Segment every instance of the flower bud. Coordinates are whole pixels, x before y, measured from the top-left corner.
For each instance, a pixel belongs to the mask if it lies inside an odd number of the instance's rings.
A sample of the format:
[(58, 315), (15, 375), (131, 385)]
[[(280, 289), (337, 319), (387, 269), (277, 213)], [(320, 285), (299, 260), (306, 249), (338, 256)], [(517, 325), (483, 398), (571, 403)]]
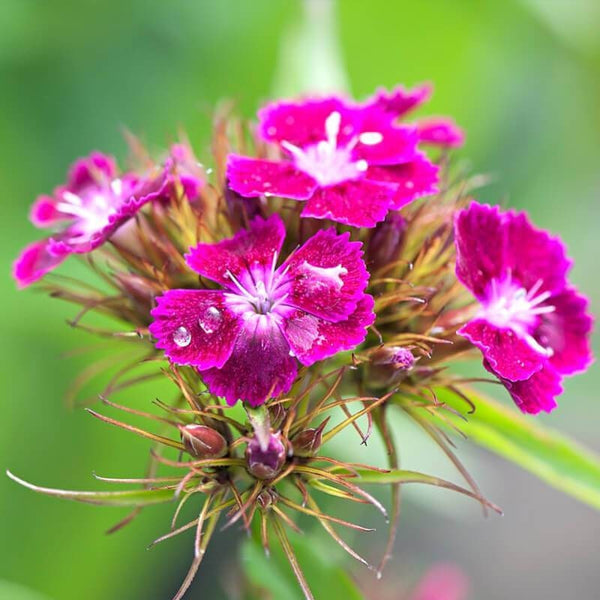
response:
[(390, 346), (384, 345), (374, 350), (371, 355), (370, 376), (370, 381), (385, 385), (398, 381), (407, 375), (413, 367), (415, 363), (415, 359), (411, 351), (407, 348), (399, 346)]
[(247, 470), (254, 476), (259, 479), (273, 479), (281, 470), (286, 460), (286, 449), (284, 444), (281, 440), (280, 433), (270, 434), (266, 448), (262, 448), (257, 437), (252, 438), (248, 444), (246, 451)]
[(322, 433), (329, 419), (328, 417), (318, 428), (309, 428), (301, 431), (291, 440), (294, 456), (305, 457), (313, 456), (320, 448), (322, 441)]
[(268, 487), (263, 489), (257, 497), (256, 501), (260, 507), (264, 510), (268, 509), (269, 507), (277, 502), (278, 496), (277, 492), (273, 489)]
[(218, 458), (224, 456), (227, 452), (228, 446), (224, 437), (217, 431), (207, 426), (195, 424), (192, 424), (179, 427), (183, 444), (189, 454), (199, 459)]
[(406, 220), (398, 212), (389, 212), (385, 220), (378, 224), (372, 231), (370, 240), (368, 246), (367, 263), (370, 267), (371, 272), (375, 272), (384, 267), (398, 260), (402, 247), (402, 243), (406, 227)]

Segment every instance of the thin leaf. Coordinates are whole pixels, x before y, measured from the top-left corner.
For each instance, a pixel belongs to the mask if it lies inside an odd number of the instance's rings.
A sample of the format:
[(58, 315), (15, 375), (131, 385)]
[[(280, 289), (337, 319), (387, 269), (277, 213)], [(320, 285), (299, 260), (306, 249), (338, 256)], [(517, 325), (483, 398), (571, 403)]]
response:
[(403, 470), (393, 470), (385, 473), (359, 469), (357, 483), (396, 484), (419, 483), (448, 489), (465, 495), (477, 500), (501, 514), (501, 509), (489, 501), (460, 486), (439, 478), (415, 471)]
[(115, 506), (142, 506), (170, 502), (174, 500), (174, 490), (170, 488), (149, 489), (105, 492), (103, 491), (74, 491), (43, 487), (33, 484), (21, 479), (9, 471), (6, 471), (8, 477), (23, 486), (39, 493), (80, 502), (100, 505)]
[[(528, 470), (552, 486), (600, 510), (600, 456), (571, 440), (562, 434), (544, 426), (534, 417), (522, 415), (515, 407), (505, 407), (478, 392), (463, 387), (461, 391), (465, 392), (476, 407), (475, 413), (467, 415), (467, 423), (449, 414), (448, 418), (454, 421), (472, 441)], [(464, 410), (465, 404), (462, 398), (446, 390), (437, 390), (437, 394), (442, 401), (459, 410)]]

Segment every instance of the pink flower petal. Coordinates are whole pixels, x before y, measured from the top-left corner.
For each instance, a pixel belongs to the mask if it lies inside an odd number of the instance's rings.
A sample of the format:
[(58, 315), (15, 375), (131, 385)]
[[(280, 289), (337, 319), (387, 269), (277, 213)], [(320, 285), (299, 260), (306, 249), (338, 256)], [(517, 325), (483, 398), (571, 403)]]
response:
[[(501, 381), (509, 392), (512, 398), (520, 410), (525, 413), (532, 414), (537, 414), (542, 411), (550, 412), (557, 406), (555, 398), (561, 394), (563, 390), (561, 383), (561, 376), (551, 367), (547, 366), (534, 374), (526, 380), (513, 382), (499, 377)], [(484, 360), (484, 367), (493, 374), (497, 374)]]
[(112, 157), (99, 152), (92, 152), (89, 156), (77, 160), (71, 167), (69, 171), (67, 186), (70, 191), (75, 192), (88, 185), (97, 183), (103, 180), (110, 180), (114, 178), (117, 172), (115, 159)]
[(432, 94), (433, 88), (430, 84), (424, 84), (411, 89), (407, 89), (402, 86), (398, 86), (389, 92), (383, 88), (378, 89), (374, 95), (360, 106), (365, 109), (387, 116), (390, 122), (405, 115), (427, 101)]
[(65, 218), (56, 208), (56, 201), (53, 197), (45, 195), (41, 195), (36, 200), (32, 206), (30, 212), (30, 220), (36, 227), (43, 228), (50, 226)]
[(504, 233), (502, 219), (499, 207), (492, 207), (473, 203), (466, 209), (459, 212), (455, 219), (454, 227), (456, 250), (456, 274), (458, 279), (480, 300), (485, 297), (486, 287), (491, 279), (500, 277), (505, 270), (504, 259)]
[(312, 195), (317, 186), (316, 180), (299, 170), (289, 161), (276, 162), (272, 161), (248, 158), (236, 155), (229, 155), (227, 159), (227, 177), (231, 188), (242, 196), (253, 197), (265, 194), (280, 196), (300, 200), (306, 200)]
[(259, 110), (259, 134), (264, 140), (280, 143), (284, 141), (299, 147), (304, 147), (326, 139), (325, 123), (328, 117), (334, 112), (339, 112), (342, 118), (339, 140), (344, 141), (353, 136), (357, 132), (354, 123), (354, 114), (339, 97), (331, 97), (322, 99), (311, 99), (295, 102), (288, 101), (271, 103)]
[(239, 230), (233, 237), (214, 244), (201, 243), (190, 251), (186, 256), (186, 260), (189, 266), (201, 275), (234, 290), (235, 286), (229, 276), (229, 272), (239, 279), (250, 267), (271, 268), (275, 254), (279, 254), (285, 237), (285, 229), (283, 221), (278, 215), (274, 214), (266, 220), (256, 216), (251, 222), (249, 230)]
[(284, 303), (330, 321), (338, 321), (346, 319), (354, 310), (359, 299), (363, 296), (368, 280), (368, 273), (362, 259), (362, 242), (349, 242), (349, 233), (338, 235), (333, 228), (319, 231), (289, 257), (280, 270), (287, 271), (284, 276), (288, 283), (285, 289), (288, 296)]
[(504, 379), (515, 381), (527, 379), (534, 373), (542, 369), (547, 360), (547, 356), (532, 348), (525, 340), (512, 330), (507, 328), (502, 329), (495, 326), (482, 319), (474, 319), (458, 330), (459, 334), (467, 339), (480, 350), (494, 372)]
[(164, 350), (166, 355), (177, 364), (192, 365), (202, 369), (214, 367), (222, 367), (232, 354), (235, 342), (242, 329), (243, 322), (240, 316), (232, 312), (227, 305), (223, 291), (207, 290), (170, 290), (157, 298), (157, 305), (151, 312), (153, 321), (149, 329), (156, 341), (156, 347)]
[(383, 220), (394, 201), (396, 190), (392, 185), (364, 180), (355, 180), (329, 187), (318, 189), (315, 193), (307, 202), (302, 213), (302, 217), (311, 217), (323, 219), (331, 219), (337, 222), (357, 227), (373, 227), (379, 222)]
[(418, 121), (417, 124), (420, 141), (426, 143), (448, 147), (459, 147), (463, 145), (465, 137), (462, 129), (458, 127), (452, 119), (443, 117), (435, 117)]
[(373, 311), (374, 302), (372, 297), (368, 295), (363, 295), (352, 314), (345, 320), (334, 323), (328, 322), (299, 310), (295, 311), (284, 323), (283, 332), (294, 354), (302, 364), (309, 366), (318, 360), (322, 360), (342, 351), (352, 350), (363, 342), (367, 333), (367, 328), (376, 320)]
[(417, 154), (411, 162), (390, 166), (369, 168), (366, 174), (366, 178), (371, 181), (393, 184), (397, 186), (392, 208), (398, 210), (418, 198), (438, 192), (439, 172), (439, 167), (433, 163), (423, 154)]
[(511, 269), (513, 278), (520, 282), (528, 290), (541, 280), (540, 292), (547, 290), (553, 292), (560, 291), (565, 285), (567, 273), (571, 265), (571, 261), (566, 257), (565, 246), (558, 237), (551, 236), (548, 232), (535, 228), (531, 223), (525, 213), (518, 213), (511, 211), (504, 214), (506, 224), (505, 233), (505, 251), (504, 263), (507, 268)]
[(49, 251), (47, 239), (39, 242), (35, 242), (26, 247), (13, 264), (13, 276), (19, 289), (26, 287), (42, 278), (45, 274), (57, 267), (64, 259), (64, 257), (54, 255)]
[(388, 165), (407, 162), (414, 158), (417, 153), (417, 145), (419, 141), (417, 129), (411, 126), (393, 127), (375, 122), (362, 122), (361, 127), (362, 132), (359, 136), (359, 142), (354, 150), (353, 156), (356, 160), (366, 160), (369, 165)]
[(588, 300), (571, 287), (550, 298), (549, 303), (555, 307), (555, 312), (544, 315), (534, 335), (542, 345), (552, 348), (553, 353), (550, 359), (551, 364), (560, 374), (569, 375), (585, 371), (589, 365), (593, 362), (593, 358), (589, 339), (593, 324), (593, 319), (587, 312)]
[(213, 368), (200, 372), (211, 393), (225, 398), (228, 404), (232, 405), (241, 400), (252, 406), (262, 405), (266, 400), (289, 390), (297, 374), (297, 363), (290, 354), (290, 347), (275, 322), (267, 315), (257, 315), (244, 323), (244, 328), (238, 338), (230, 358), (221, 368)]

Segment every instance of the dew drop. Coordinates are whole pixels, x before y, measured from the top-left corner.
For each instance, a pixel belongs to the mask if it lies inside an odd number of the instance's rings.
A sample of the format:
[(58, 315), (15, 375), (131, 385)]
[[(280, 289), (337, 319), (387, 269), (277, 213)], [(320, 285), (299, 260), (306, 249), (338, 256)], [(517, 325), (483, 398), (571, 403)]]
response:
[(296, 355), (293, 350), (290, 350), (289, 352), (289, 356), (293, 358), (297, 357), (296, 356)]
[(192, 337), (189, 331), (185, 327), (181, 326), (174, 331), (172, 338), (174, 343), (178, 346), (182, 348), (188, 346), (191, 342)]
[(213, 306), (208, 308), (203, 315), (199, 320), (198, 323), (202, 330), (207, 334), (211, 334), (218, 329), (220, 325), (222, 320), (222, 316), (221, 311), (217, 308)]

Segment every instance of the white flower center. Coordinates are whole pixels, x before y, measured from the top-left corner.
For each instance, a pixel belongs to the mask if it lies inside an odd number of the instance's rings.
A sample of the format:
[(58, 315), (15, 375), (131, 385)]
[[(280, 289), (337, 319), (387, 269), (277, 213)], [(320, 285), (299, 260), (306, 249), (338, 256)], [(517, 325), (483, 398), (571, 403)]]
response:
[(315, 144), (304, 148), (300, 148), (286, 141), (282, 141), (282, 147), (292, 155), (296, 167), (312, 177), (323, 187), (332, 186), (342, 182), (360, 178), (369, 167), (365, 160), (353, 160), (352, 152), (358, 140), (368, 144), (378, 143), (382, 140), (374, 136), (368, 137), (366, 141), (357, 137), (352, 139), (348, 144), (342, 147), (338, 147), (338, 137), (341, 121), (341, 116), (339, 112), (335, 111), (328, 116), (325, 122), (326, 139)]
[(57, 209), (66, 216), (71, 216), (76, 222), (75, 237), (88, 237), (101, 230), (109, 223), (111, 216), (115, 214), (122, 199), (123, 185), (121, 179), (114, 179), (109, 186), (100, 188), (96, 186), (82, 190), (81, 194), (75, 194), (69, 191), (63, 192), (61, 201), (57, 205)]
[(477, 316), (487, 321), (498, 328), (510, 328), (520, 337), (526, 340), (533, 349), (548, 356), (552, 355), (552, 349), (542, 347), (532, 334), (539, 322), (539, 315), (553, 313), (556, 307), (544, 303), (551, 295), (550, 290), (537, 294), (543, 282), (539, 280), (528, 290), (512, 280), (512, 276), (510, 272), (503, 279), (492, 279), (486, 291), (487, 297)]

